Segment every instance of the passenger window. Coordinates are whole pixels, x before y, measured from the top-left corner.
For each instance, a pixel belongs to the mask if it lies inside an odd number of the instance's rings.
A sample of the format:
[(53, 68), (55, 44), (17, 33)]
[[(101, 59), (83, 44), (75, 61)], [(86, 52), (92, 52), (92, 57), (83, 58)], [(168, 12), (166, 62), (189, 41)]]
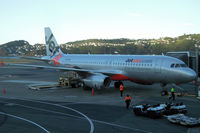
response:
[(176, 68), (181, 66), (178, 64), (175, 65)]

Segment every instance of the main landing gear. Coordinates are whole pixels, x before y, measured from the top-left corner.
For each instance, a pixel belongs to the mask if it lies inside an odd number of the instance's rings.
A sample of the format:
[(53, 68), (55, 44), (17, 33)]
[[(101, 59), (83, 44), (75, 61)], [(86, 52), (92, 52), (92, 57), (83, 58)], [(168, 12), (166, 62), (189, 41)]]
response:
[[(170, 84), (171, 86), (175, 88), (176, 92), (176, 95), (181, 96), (183, 96), (185, 94), (185, 90), (180, 86), (175, 84)], [(166, 84), (161, 84), (162, 89), (161, 93), (161, 97), (162, 96), (168, 95), (168, 90), (171, 91), (171, 87), (169, 90), (169, 87), (167, 91), (166, 86)]]
[(119, 88), (121, 84), (122, 86), (123, 84), (123, 82), (119, 81), (118, 81), (114, 83), (115, 88)]

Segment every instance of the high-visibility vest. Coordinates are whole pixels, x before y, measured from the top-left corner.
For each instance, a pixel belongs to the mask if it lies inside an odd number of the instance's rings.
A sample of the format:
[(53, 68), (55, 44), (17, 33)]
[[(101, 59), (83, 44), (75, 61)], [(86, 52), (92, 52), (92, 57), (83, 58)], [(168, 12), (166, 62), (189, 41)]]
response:
[(125, 101), (131, 100), (131, 97), (130, 96), (126, 96), (125, 99)]
[(123, 91), (123, 85), (120, 85), (120, 91)]
[(175, 91), (173, 87), (172, 86), (171, 92), (174, 92)]

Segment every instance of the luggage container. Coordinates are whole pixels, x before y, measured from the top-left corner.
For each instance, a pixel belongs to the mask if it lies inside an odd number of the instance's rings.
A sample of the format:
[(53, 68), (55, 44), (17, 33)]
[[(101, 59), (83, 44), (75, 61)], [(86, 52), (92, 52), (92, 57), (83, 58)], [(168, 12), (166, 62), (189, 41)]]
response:
[(165, 113), (163, 114), (167, 115), (178, 114), (179, 113), (186, 114), (187, 112), (186, 105), (183, 105), (183, 103), (179, 103), (175, 104), (166, 104)]
[(163, 113), (164, 115), (166, 104), (157, 104), (159, 105), (155, 105), (153, 106), (148, 108), (147, 111), (149, 117), (155, 119), (155, 118), (159, 118), (162, 117)]
[(174, 114), (176, 115), (171, 115), (166, 118), (172, 123), (177, 124), (179, 124), (185, 126), (193, 127), (194, 126), (199, 126), (200, 124), (200, 119), (195, 118), (187, 116), (186, 116), (183, 114)]
[(147, 116), (147, 109), (151, 106), (148, 104), (144, 104), (146, 105), (141, 105), (133, 106), (133, 112), (136, 114), (134, 115)]
[(159, 104), (152, 106), (148, 104), (144, 104), (146, 105), (141, 105), (133, 106), (133, 113), (134, 111), (135, 115), (145, 116), (155, 119), (153, 118), (158, 118), (162, 117), (163, 114), (165, 110), (166, 105), (164, 104)]

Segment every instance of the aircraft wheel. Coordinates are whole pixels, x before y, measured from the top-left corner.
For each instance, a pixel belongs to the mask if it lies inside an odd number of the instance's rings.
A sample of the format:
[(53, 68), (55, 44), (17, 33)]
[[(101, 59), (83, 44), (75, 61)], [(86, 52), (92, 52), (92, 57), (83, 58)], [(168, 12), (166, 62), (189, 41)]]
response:
[(123, 82), (119, 81), (120, 82), (115, 82), (114, 85), (116, 89), (117, 87), (117, 89), (121, 86), (119, 85), (123, 85)]
[(162, 90), (164, 91), (161, 91), (161, 96), (169, 95), (167, 94), (169, 93), (165, 90)]
[(92, 90), (92, 88), (88, 86), (86, 86), (83, 82), (83, 89), (86, 90)]
[(75, 84), (71, 84), (72, 88), (77, 88), (77, 85)]
[(120, 85), (119, 86), (119, 82), (115, 82), (114, 84), (115, 88), (117, 88), (118, 89)]

